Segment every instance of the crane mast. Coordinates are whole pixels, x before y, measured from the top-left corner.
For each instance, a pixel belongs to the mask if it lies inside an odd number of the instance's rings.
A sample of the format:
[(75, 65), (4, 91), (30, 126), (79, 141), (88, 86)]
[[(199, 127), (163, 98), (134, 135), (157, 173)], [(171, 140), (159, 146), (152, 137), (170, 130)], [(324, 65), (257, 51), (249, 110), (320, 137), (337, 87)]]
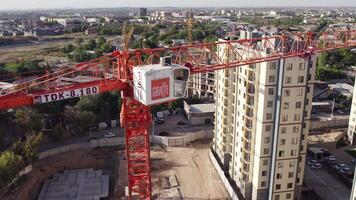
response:
[[(117, 51), (105, 56), (88, 62), (82, 63), (43, 75), (32, 80), (20, 83), (11, 88), (0, 95), (0, 109), (7, 109), (55, 101), (116, 90), (120, 90), (122, 95), (122, 108), (120, 116), (121, 124), (125, 129), (126, 143), (126, 154), (128, 170), (128, 179), (129, 199), (134, 195), (139, 195), (141, 199), (151, 199), (150, 145), (149, 128), (152, 121), (149, 107), (134, 99), (133, 89), (133, 67), (145, 67), (159, 62), (162, 56), (169, 54), (172, 58), (172, 63), (189, 68), (191, 74), (208, 72), (235, 67), (280, 59), (294, 57), (302, 57), (307, 58), (312, 55), (325, 51), (356, 46), (356, 30), (351, 31), (344, 31), (326, 32), (319, 35), (310, 32), (291, 35), (278, 35), (232, 41), (219, 41), (211, 43), (202, 43), (166, 48), (129, 50)], [(226, 55), (230, 55), (228, 60), (220, 60)], [(223, 53), (217, 50), (223, 47)]]

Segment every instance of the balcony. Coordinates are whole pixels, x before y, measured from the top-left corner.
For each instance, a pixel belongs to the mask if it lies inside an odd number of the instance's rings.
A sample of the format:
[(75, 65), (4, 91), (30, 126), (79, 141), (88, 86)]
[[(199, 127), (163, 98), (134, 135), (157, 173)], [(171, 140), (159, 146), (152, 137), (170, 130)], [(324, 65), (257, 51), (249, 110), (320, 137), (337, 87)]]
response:
[(253, 138), (252, 137), (251, 131), (245, 130), (244, 137), (246, 139), (249, 141)]
[(248, 96), (247, 99), (247, 105), (253, 107), (254, 105), (254, 97)]
[(248, 76), (248, 80), (252, 82), (256, 81), (255, 80), (255, 74), (251, 72), (249, 72)]
[(245, 162), (249, 163), (250, 161), (250, 154), (246, 153), (244, 155), (243, 153), (243, 158)]
[(223, 116), (227, 116), (227, 108), (224, 108), (223, 114), (225, 115)]
[(252, 120), (248, 119), (246, 119), (245, 124), (246, 128), (247, 128), (251, 129), (253, 125), (253, 124)]
[(247, 107), (245, 115), (248, 117), (251, 117), (249, 118), (253, 117), (253, 109), (248, 107)]
[(254, 85), (249, 85), (247, 89), (247, 92), (250, 94), (254, 94), (255, 93), (255, 89)]
[(224, 86), (227, 87), (229, 86), (229, 82), (226, 78), (224, 81)]
[(245, 150), (249, 152), (251, 151), (251, 143), (249, 142), (245, 142), (244, 147)]

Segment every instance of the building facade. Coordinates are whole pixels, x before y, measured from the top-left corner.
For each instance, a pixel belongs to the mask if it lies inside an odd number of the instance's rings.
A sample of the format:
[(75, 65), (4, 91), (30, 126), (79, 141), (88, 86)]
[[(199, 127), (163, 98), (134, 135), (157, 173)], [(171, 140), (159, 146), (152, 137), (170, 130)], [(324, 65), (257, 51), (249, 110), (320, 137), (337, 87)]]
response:
[(140, 8), (139, 11), (139, 17), (144, 17), (148, 15), (148, 13), (147, 8)]
[[(315, 71), (316, 55), (306, 58), (296, 57), (248, 65), (235, 68), (220, 70), (216, 72), (216, 101), (215, 124), (213, 148), (224, 169), (235, 183), (244, 199), (261, 200), (273, 199), (278, 200), (299, 199), (303, 180), (307, 145), (306, 139), (308, 135)], [(220, 45), (217, 50), (222, 59), (232, 59), (225, 56), (226, 46)], [(268, 51), (262, 52), (266, 55)]]
[(353, 183), (351, 191), (351, 195), (350, 200), (356, 200), (356, 173), (354, 173)]
[(189, 85), (189, 96), (196, 96), (200, 98), (207, 98), (214, 99), (215, 89), (215, 72), (209, 72), (205, 73), (202, 73), (194, 74), (190, 76)]
[(351, 109), (350, 113), (349, 124), (347, 135), (348, 135), (348, 140), (351, 145), (355, 145), (356, 143), (356, 83), (355, 81), (355, 85), (353, 89), (353, 93)]

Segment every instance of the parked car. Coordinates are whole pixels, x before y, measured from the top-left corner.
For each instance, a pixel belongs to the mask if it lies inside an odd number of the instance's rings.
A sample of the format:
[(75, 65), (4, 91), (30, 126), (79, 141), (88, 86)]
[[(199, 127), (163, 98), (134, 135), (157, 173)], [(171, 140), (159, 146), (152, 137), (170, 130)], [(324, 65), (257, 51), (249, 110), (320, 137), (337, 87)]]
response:
[(352, 178), (353, 180), (354, 174), (353, 170), (346, 170), (342, 169), (341, 171), (340, 169), (340, 173), (346, 176), (347, 177)]
[(352, 173), (350, 168), (348, 167), (346, 167), (342, 169), (336, 171), (337, 174), (346, 174), (344, 175), (351, 174)]
[(113, 133), (106, 133), (105, 135), (104, 133), (104, 138), (111, 138), (117, 136)]
[(336, 160), (335, 156), (329, 156), (329, 158), (328, 156), (326, 160), (331, 164), (335, 164), (337, 160)]
[(316, 160), (309, 160), (307, 163), (308, 166), (312, 166), (312, 165), (317, 163), (321, 164)]
[(349, 168), (348, 167), (346, 164), (340, 163), (334, 166), (335, 170), (337, 170), (337, 171), (345, 168)]
[(323, 166), (319, 163), (316, 163), (312, 164), (311, 168), (314, 169), (321, 169), (322, 167)]

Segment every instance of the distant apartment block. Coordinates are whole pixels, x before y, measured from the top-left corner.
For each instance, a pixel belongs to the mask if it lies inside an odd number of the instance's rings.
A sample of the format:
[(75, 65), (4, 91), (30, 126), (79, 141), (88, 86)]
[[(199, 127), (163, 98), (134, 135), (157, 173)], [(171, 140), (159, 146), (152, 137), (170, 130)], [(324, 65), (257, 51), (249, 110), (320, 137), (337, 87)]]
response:
[(353, 91), (352, 103), (351, 108), (349, 122), (348, 132), (347, 133), (348, 137), (348, 141), (349, 141), (351, 145), (355, 145), (356, 143), (356, 81), (355, 84)]
[(215, 72), (208, 72), (206, 73), (200, 73), (191, 75), (189, 85), (189, 96), (196, 96), (200, 98), (207, 98), (214, 99), (215, 89)]
[(139, 11), (139, 16), (142, 17), (147, 16), (148, 13), (147, 8), (140, 8)]
[[(245, 199), (260, 200), (274, 199), (279, 200), (300, 199), (305, 164), (307, 145), (306, 137), (308, 136), (315, 75), (316, 55), (308, 58), (296, 57), (248, 65), (230, 69), (216, 71), (216, 104), (213, 149), (222, 164), (223, 168), (230, 176), (238, 188), (240, 193)], [(228, 59), (223, 52), (227, 49), (225, 45), (219, 45), (218, 52), (221, 59)], [(250, 38), (255, 33), (247, 33), (245, 37)], [(268, 50), (258, 50), (263, 54), (268, 54)]]

